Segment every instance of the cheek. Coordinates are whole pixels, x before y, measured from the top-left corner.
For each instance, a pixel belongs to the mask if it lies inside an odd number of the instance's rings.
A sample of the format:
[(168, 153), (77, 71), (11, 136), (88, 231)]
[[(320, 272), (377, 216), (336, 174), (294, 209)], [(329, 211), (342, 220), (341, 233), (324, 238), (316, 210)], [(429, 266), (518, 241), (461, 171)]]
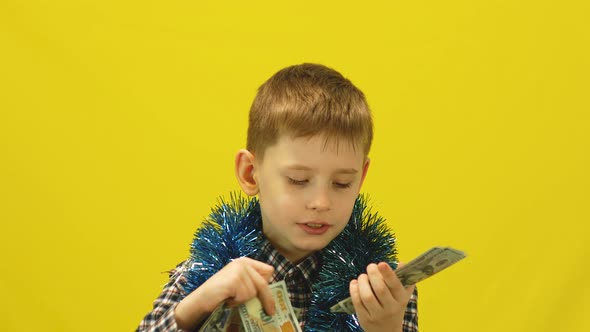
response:
[(344, 202), (342, 206), (340, 206), (338, 210), (339, 212), (339, 219), (344, 220), (342, 221), (346, 224), (350, 218), (352, 211), (354, 207), (354, 203), (356, 202), (356, 195), (353, 197), (349, 198)]
[(295, 218), (300, 214), (299, 204), (299, 202), (297, 198), (280, 190), (276, 190), (273, 192), (265, 192), (261, 202), (261, 207), (266, 213), (268, 217), (272, 219), (274, 224), (288, 222)]
[(298, 203), (296, 198), (292, 196), (288, 195), (283, 195), (279, 197), (276, 197), (278, 212), (285, 216), (292, 215), (297, 209)]

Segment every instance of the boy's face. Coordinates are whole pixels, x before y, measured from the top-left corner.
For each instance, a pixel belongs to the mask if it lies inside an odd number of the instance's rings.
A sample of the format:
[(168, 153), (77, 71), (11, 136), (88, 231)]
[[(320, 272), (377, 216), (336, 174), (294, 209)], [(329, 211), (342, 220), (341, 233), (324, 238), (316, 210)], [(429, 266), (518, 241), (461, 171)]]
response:
[(261, 207), (263, 223), (263, 232), (277, 250), (292, 262), (297, 262), (310, 254), (327, 246), (345, 227), (350, 217), (354, 204), (367, 171), (369, 162), (365, 158), (362, 149), (353, 149), (347, 141), (330, 140), (326, 146), (324, 136), (293, 138), (283, 134), (276, 144), (266, 149), (263, 160), (254, 164), (253, 177), (258, 187), (258, 195)]

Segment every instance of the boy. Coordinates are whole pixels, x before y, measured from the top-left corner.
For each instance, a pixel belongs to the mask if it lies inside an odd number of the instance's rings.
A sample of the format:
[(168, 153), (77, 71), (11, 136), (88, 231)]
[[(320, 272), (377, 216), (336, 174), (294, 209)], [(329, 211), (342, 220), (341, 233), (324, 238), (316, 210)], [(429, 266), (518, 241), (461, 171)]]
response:
[[(227, 254), (225, 247), (234, 245), (233, 241), (204, 255), (218, 255), (225, 264), (216, 269), (205, 279), (199, 280), (200, 267), (211, 266), (193, 258), (179, 265), (171, 274), (170, 281), (154, 304), (154, 308), (141, 323), (137, 331), (195, 331), (220, 304), (239, 305), (255, 297), (259, 298), (267, 314), (273, 315), (276, 310), (268, 283), (285, 279), (293, 307), (301, 310), (301, 326), (312, 326), (319, 315), (308, 313), (316, 289), (314, 284), (325, 260), (324, 249), (335, 242), (352, 218), (361, 187), (369, 167), (368, 154), (372, 139), (372, 122), (370, 112), (363, 93), (339, 73), (322, 65), (302, 64), (281, 69), (260, 87), (250, 111), (247, 148), (238, 152), (235, 161), (235, 173), (240, 186), (248, 196), (258, 196), (253, 208), (237, 219), (260, 218), (253, 234), (261, 240), (248, 258), (238, 254)], [(344, 281), (357, 314), (348, 323), (351, 331), (417, 331), (417, 310), (415, 286), (403, 287), (388, 263), (367, 256), (369, 264)], [(206, 241), (193, 242), (193, 253), (199, 258), (199, 248), (205, 247), (220, 230), (211, 226), (212, 233), (196, 233)], [(235, 245), (240, 246), (245, 239), (241, 236), (233, 236)], [(363, 255), (372, 256), (374, 251), (370, 250)], [(334, 283), (340, 282), (334, 274)], [(349, 251), (345, 245), (341, 251)], [(363, 256), (356, 253), (351, 257)]]

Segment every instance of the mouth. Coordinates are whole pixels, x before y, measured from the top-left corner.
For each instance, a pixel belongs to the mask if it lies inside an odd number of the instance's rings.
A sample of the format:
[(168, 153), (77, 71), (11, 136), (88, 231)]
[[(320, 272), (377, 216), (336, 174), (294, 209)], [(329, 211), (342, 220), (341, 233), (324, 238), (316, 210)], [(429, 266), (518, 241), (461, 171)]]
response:
[(331, 226), (327, 224), (322, 222), (306, 222), (308, 223), (303, 223), (297, 224), (307, 233), (313, 235), (320, 235), (326, 232), (330, 227)]

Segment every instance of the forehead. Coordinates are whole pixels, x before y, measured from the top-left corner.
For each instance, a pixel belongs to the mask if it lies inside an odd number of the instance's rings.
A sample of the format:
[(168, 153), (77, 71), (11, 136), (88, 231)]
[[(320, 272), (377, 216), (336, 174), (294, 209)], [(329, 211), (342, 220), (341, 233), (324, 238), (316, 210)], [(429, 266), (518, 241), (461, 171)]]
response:
[(267, 148), (264, 157), (265, 163), (267, 161), (277, 167), (303, 170), (308, 169), (323, 169), (327, 168), (344, 170), (345, 169), (354, 169), (358, 170), (362, 165), (365, 158), (364, 153), (360, 148), (356, 147), (351, 141), (346, 139), (328, 138), (324, 136), (298, 137), (294, 137), (287, 135), (281, 135), (275, 144)]

